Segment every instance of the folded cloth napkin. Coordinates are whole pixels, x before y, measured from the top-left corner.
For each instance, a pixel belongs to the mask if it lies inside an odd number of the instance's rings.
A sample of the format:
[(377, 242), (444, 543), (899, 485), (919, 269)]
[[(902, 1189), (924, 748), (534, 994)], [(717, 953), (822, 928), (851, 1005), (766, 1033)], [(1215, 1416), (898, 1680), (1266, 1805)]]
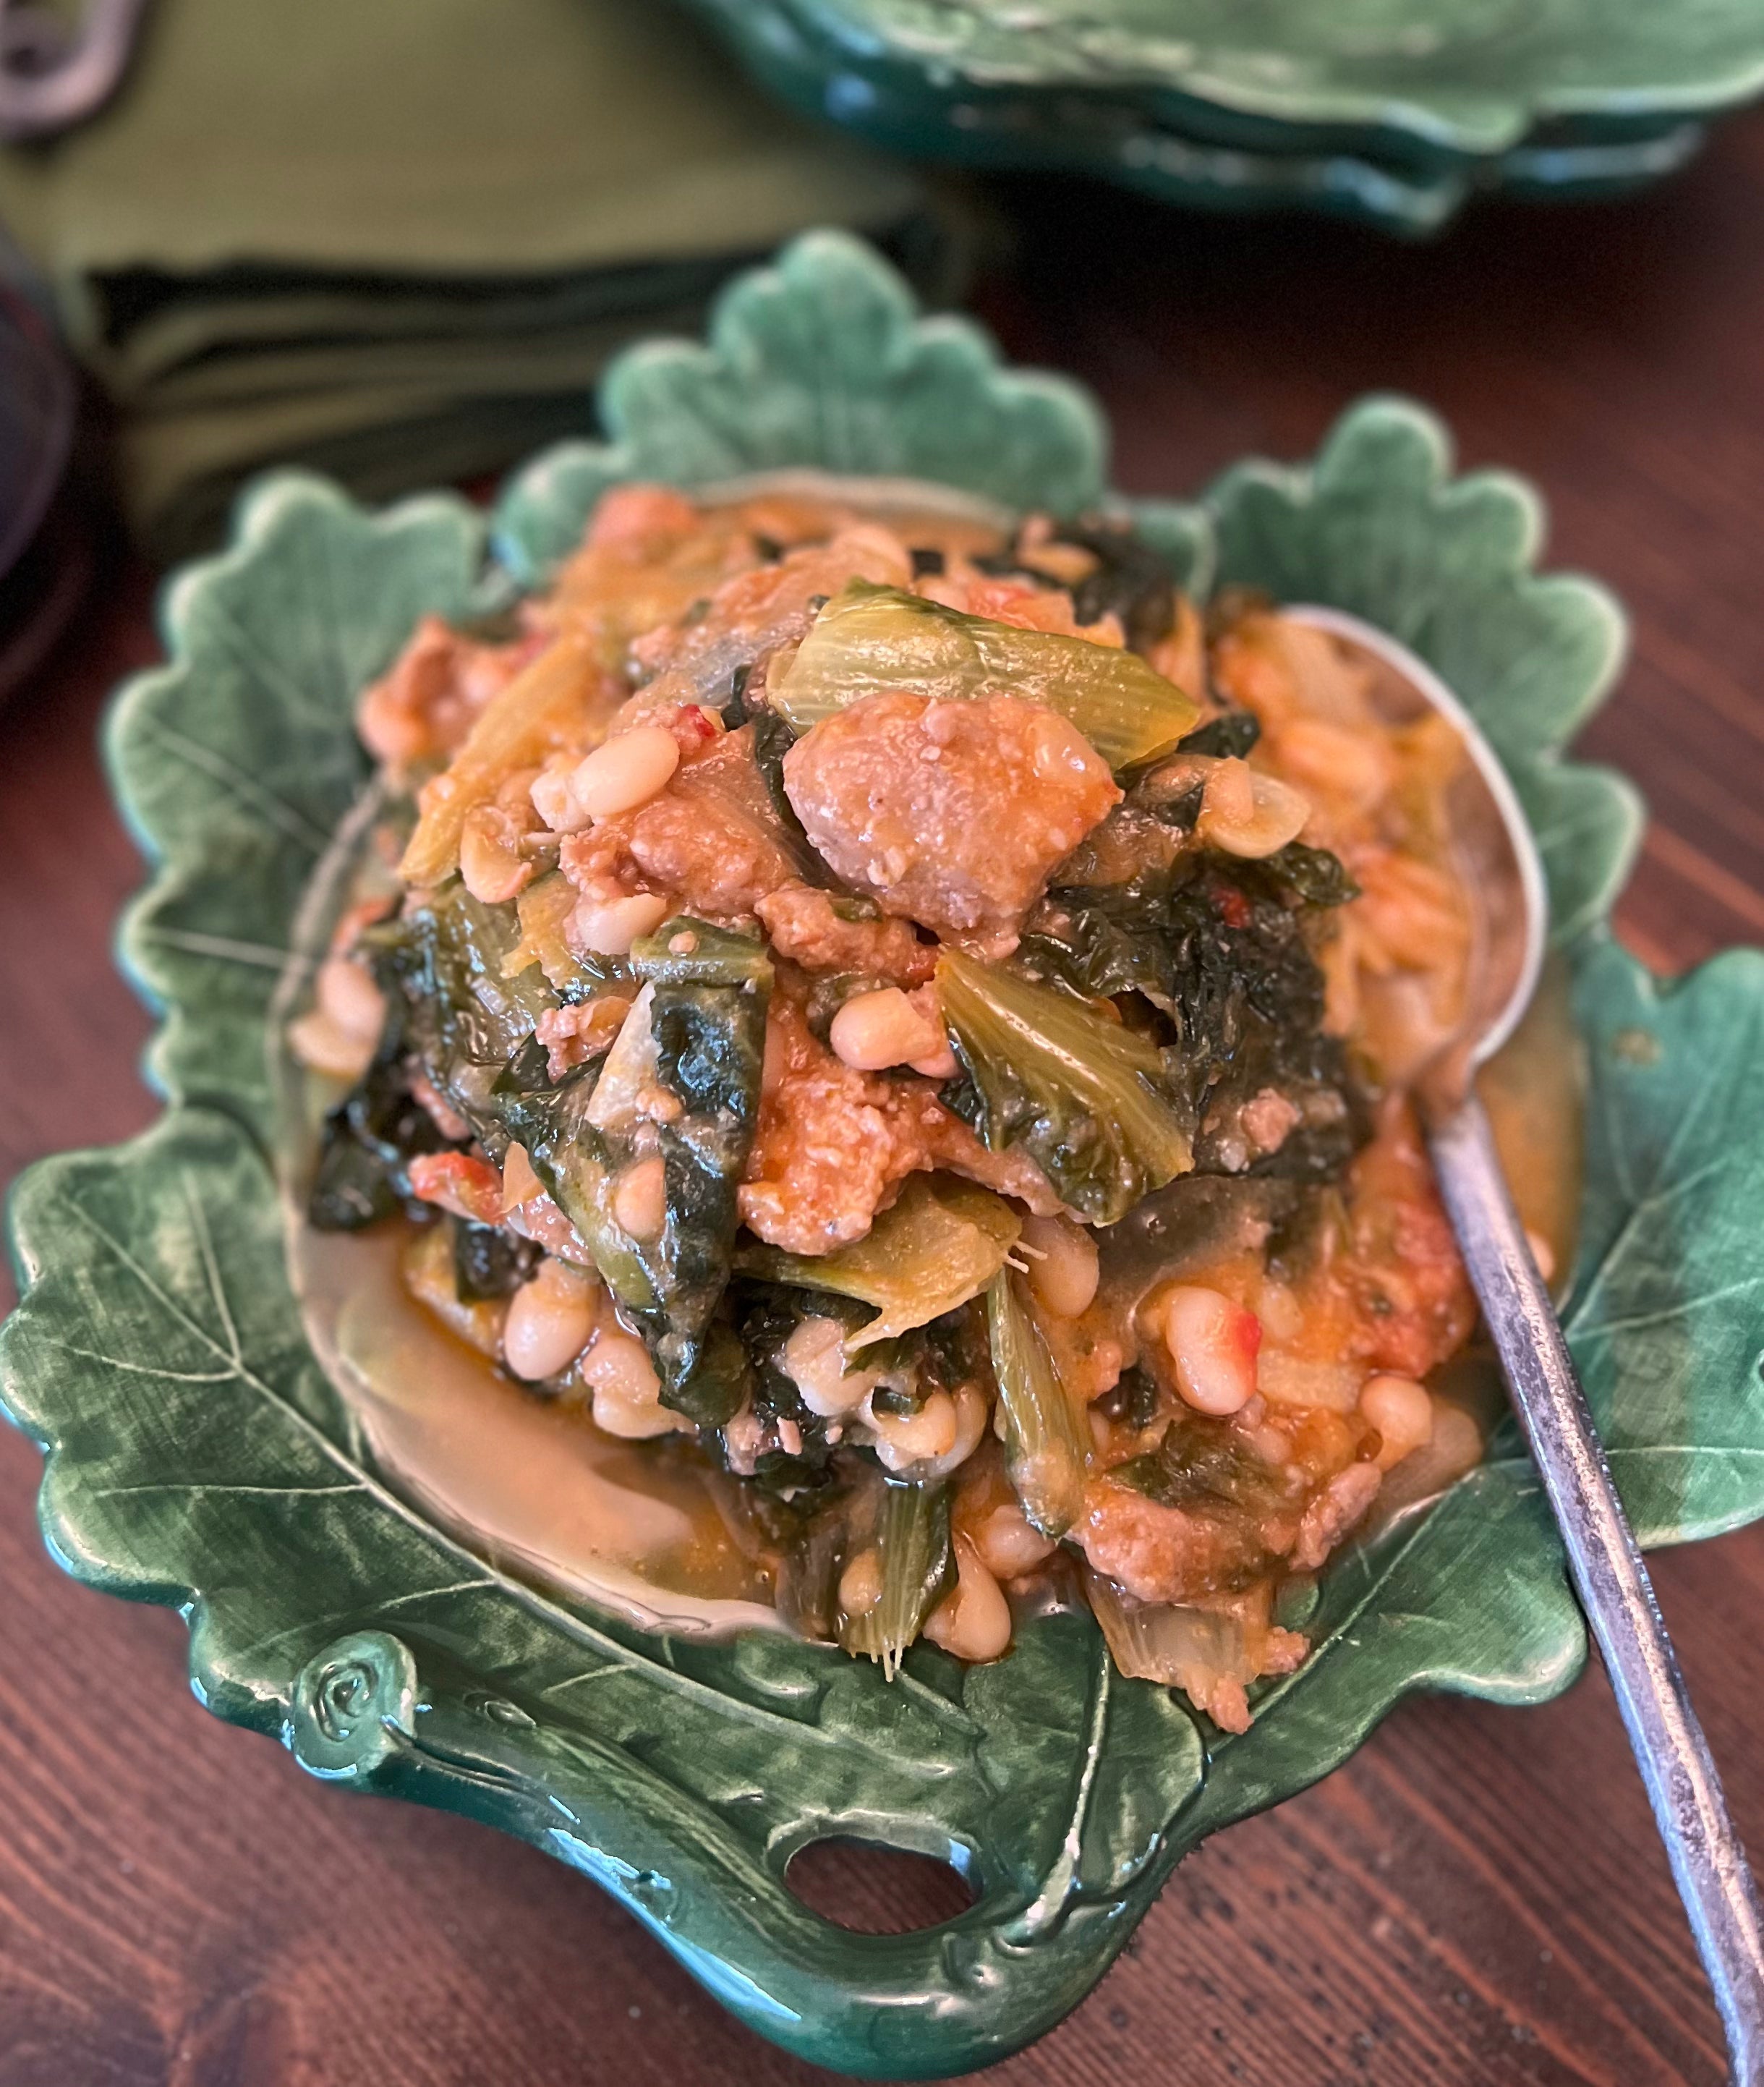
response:
[(546, 438), (588, 425), (592, 383), (610, 356), (640, 334), (695, 330), (723, 276), (812, 222), (846, 223), (884, 241), (934, 294), (947, 294), (959, 244), (921, 177), (775, 109), (668, 0), (156, 0), (133, 75), (119, 99), (92, 123), (46, 145), (0, 152), (0, 215), (50, 284), (70, 343), (119, 408), (119, 465), (130, 520), (152, 549), (173, 557), (212, 538), (240, 478), (279, 459), (314, 463), (378, 498), (420, 483), (495, 468)]

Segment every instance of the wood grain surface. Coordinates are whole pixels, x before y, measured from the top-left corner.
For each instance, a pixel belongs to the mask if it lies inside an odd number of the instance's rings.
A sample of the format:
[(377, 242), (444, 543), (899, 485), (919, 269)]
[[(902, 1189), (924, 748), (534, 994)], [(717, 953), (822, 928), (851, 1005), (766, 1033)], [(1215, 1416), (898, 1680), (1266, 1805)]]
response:
[[(1190, 489), (1242, 451), (1304, 455), (1346, 401), (1372, 387), (1410, 391), (1450, 418), (1468, 464), (1510, 463), (1538, 481), (1553, 507), (1554, 561), (1602, 575), (1634, 612), (1634, 659), (1582, 749), (1630, 770), (1650, 795), (1655, 824), (1620, 922), (1633, 947), (1675, 971), (1733, 940), (1764, 940), (1764, 116), (1737, 121), (1677, 184), (1639, 201), (1553, 210), (1489, 205), (1425, 249), (1316, 222), (1268, 224), (1179, 218), (1097, 191), (1035, 182), (1003, 192), (1021, 237), (979, 301), (1012, 356), (1070, 370), (1095, 386), (1114, 420), (1122, 482), (1136, 490)], [(0, 1430), (0, 2087), (564, 2087), (564, 2083), (807, 2082), (820, 2076), (739, 2030), (622, 1913), (556, 1863), (466, 1821), (322, 1789), (274, 1748), (212, 1722), (189, 1695), (181, 1624), (79, 1590), (45, 1558), (32, 1522), (36, 1456)], [(1349, 1765), (1307, 1795), (1224, 1834), (1184, 1864), (1127, 1955), (1076, 2017), (995, 2075), (1002, 2087), (1131, 2080), (1187, 2087), (1716, 2082), (1724, 2076), (1716, 2024), (1602, 1677), (1595, 1671), (1565, 1699), (1529, 1714), (1434, 1699), (1405, 1705)], [(0, 728), (0, 1179), (43, 1151), (126, 1136), (155, 1112), (134, 1070), (149, 1021), (111, 970), (110, 929), (140, 867), (106, 799), (93, 746), (96, 718), (117, 676), (156, 655), (148, 577), (125, 569)], [(1763, 1850), (1764, 1527), (1656, 1561), (1661, 1595), (1745, 1836)], [(910, 1870), (880, 1876), (823, 1863), (814, 1896), (873, 1927), (945, 1906)]]

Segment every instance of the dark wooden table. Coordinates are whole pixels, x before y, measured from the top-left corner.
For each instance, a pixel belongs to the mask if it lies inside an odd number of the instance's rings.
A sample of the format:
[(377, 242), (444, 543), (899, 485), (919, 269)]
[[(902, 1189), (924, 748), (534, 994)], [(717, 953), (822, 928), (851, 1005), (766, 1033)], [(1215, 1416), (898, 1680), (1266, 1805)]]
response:
[[(1465, 462), (1517, 466), (1549, 497), (1557, 561), (1602, 574), (1634, 612), (1636, 653), (1618, 694), (1582, 745), (1643, 782), (1656, 820), (1620, 922), (1633, 947), (1666, 971), (1764, 932), (1764, 116), (1736, 122), (1685, 178), (1643, 200), (1549, 211), (1488, 207), (1434, 246), (1412, 250), (1345, 227), (1193, 221), (1097, 193), (1035, 184), (1010, 192), (1021, 244), (980, 301), (1013, 356), (1072, 370), (1097, 387), (1114, 420), (1122, 482), (1147, 491), (1191, 488), (1240, 452), (1302, 456), (1355, 394), (1395, 386), (1434, 403), (1457, 428)], [(37, 1459), (19, 1439), (0, 1440), (0, 2087), (384, 2087), (810, 2080), (816, 2075), (738, 2029), (623, 1914), (557, 1863), (462, 1820), (326, 1791), (270, 1746), (211, 1721), (185, 1686), (182, 1626), (78, 1590), (45, 1560), (31, 1522)], [(1127, 1956), (1076, 2018), (996, 2076), (1003, 2082), (1279, 2083), (1712, 2083), (1723, 2076), (1716, 2024), (1602, 1677), (1594, 1671), (1562, 1701), (1528, 1714), (1442, 1700), (1409, 1703), (1342, 1772), (1274, 1813), (1234, 1829), (1184, 1864)], [(107, 689), (156, 651), (147, 577), (126, 570), (0, 731), (0, 1177), (45, 1150), (126, 1137), (155, 1111), (134, 1069), (149, 1022), (110, 969), (110, 925), (140, 871), (100, 783), (93, 731)], [(1764, 1527), (1657, 1561), (1660, 1589), (1745, 1834), (1764, 1850)], [(834, 1880), (829, 1888), (907, 1906), (918, 1887)]]

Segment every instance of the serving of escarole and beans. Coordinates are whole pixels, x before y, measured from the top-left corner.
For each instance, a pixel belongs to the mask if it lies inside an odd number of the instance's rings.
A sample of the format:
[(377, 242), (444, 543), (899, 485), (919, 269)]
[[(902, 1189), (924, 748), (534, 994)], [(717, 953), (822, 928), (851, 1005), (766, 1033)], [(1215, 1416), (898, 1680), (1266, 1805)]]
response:
[(1088, 1600), (1123, 1671), (1178, 1685), (1224, 1728), (1247, 1724), (1246, 1685), (1305, 1660), (1293, 1594), (1421, 1469), (1437, 1485), (1478, 1456), (1476, 1426), (1428, 1383), (1471, 1334), (1475, 1312), (1404, 1086), (1458, 1020), (1476, 923), (1450, 851), (1443, 800), (1462, 749), (1446, 722), (1385, 723), (1336, 641), (1255, 597), (1184, 600), (1153, 548), (1112, 519), (1014, 527), (792, 489), (711, 502), (641, 484), (608, 492), (552, 588), (491, 627), (425, 623), (359, 704), (359, 732), (380, 768), (373, 826), (290, 1048), (328, 1099), (306, 1212), (313, 1228), (394, 1236), (403, 1291), (504, 1385), (702, 1487), (721, 1534), (791, 1626), (893, 1666), (921, 1634), (968, 1662), (1003, 1656), (1026, 1605)]

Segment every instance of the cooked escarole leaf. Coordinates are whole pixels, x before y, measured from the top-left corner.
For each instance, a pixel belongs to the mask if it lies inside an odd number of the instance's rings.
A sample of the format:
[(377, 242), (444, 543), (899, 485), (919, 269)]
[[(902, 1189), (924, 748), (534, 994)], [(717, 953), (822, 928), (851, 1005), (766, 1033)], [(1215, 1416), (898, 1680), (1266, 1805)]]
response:
[(1257, 1456), (1243, 1432), (1225, 1419), (1183, 1408), (1174, 1415), (1155, 1449), (1114, 1467), (1110, 1476), (1162, 1505), (1199, 1512), (1229, 1513), (1238, 1509), (1263, 1513), (1292, 1500), (1296, 1486), (1285, 1466), (1268, 1463)]
[[(503, 1095), (507, 1128), (526, 1144), (536, 1171), (583, 1236), (610, 1287), (642, 1332), (662, 1381), (663, 1401), (688, 1413), (725, 1402), (714, 1386), (695, 1396), (687, 1387), (702, 1357), (714, 1312), (727, 1282), (737, 1223), (736, 1191), (756, 1126), (771, 967), (760, 943), (681, 915), (633, 950), (632, 969), (645, 984), (593, 1079), (579, 1070), (554, 1086)], [(660, 1228), (640, 1236), (627, 1227), (633, 1206), (654, 1200), (637, 1194), (637, 1171), (661, 1167)], [(511, 1065), (504, 1090), (515, 1086), (518, 1069)]]
[[(522, 1142), (541, 1181), (575, 1227), (615, 1296), (643, 1334), (661, 1379), (663, 1402), (696, 1419), (718, 1423), (740, 1398), (726, 1341), (719, 1341), (710, 1379), (693, 1385), (728, 1277), (737, 1220), (736, 1191), (756, 1125), (771, 967), (759, 942), (680, 915), (632, 951), (631, 967), (643, 984), (604, 1059), (550, 1080), (545, 1050), (533, 1039), (512, 1058), (496, 1082), (491, 1101), (505, 1134)], [(637, 1169), (661, 1167), (660, 1228), (640, 1237), (627, 1228)]]
[[(1324, 979), (1313, 950), (1313, 920), (1353, 895), (1354, 886), (1336, 856), (1295, 843), (1263, 861), (1243, 861), (1202, 851), (1150, 867), (1123, 883), (1065, 886), (1050, 893), (1032, 917), (1016, 955), (1017, 968), (1097, 998), (1136, 992), (1170, 1019), (1198, 1120), (1194, 1165), (1199, 1172), (1255, 1171), (1322, 1179), (1337, 1172), (1361, 1141), (1363, 1114), (1340, 1042), (1321, 1033)], [(1244, 1108), (1272, 1091), (1298, 1111), (1293, 1126), (1272, 1153), (1263, 1153), (1241, 1128)]]
[(1046, 1535), (1059, 1539), (1073, 1524), (1082, 1510), (1089, 1431), (1077, 1402), (1061, 1380), (1053, 1358), (1017, 1278), (1002, 1270), (986, 1293), (988, 1340), (1004, 1423), (1008, 1475), (1029, 1519)]
[(879, 1661), (890, 1680), (931, 1614), (956, 1583), (957, 1568), (950, 1530), (950, 1489), (947, 1480), (915, 1483), (860, 1468), (835, 1491), (823, 1493), (813, 1511), (778, 1529), (781, 1558), (777, 1592), (779, 1611), (803, 1637), (836, 1641), (850, 1653)]
[(646, 1010), (640, 996), (606, 1060), (573, 1068), (554, 1083), (548, 1071), (548, 1052), (532, 1038), (513, 1056), (495, 1083), (489, 1099), (505, 1136), (522, 1144), (540, 1182), (573, 1224), (615, 1297), (633, 1316), (655, 1310), (657, 1295), (641, 1256), (611, 1216), (610, 1186), (615, 1166), (610, 1147), (594, 1116), (596, 1096), (606, 1072), (628, 1031), (636, 1048), (647, 1034)]
[(949, 1526), (949, 1490), (946, 1481), (917, 1484), (890, 1479), (860, 1496), (869, 1510), (849, 1531), (847, 1557), (837, 1587), (836, 1632), (840, 1643), (848, 1653), (878, 1660), (891, 1678), (906, 1650), (955, 1581), (955, 1564)]
[(900, 590), (854, 582), (823, 608), (769, 701), (799, 733), (867, 696), (901, 689), (945, 701), (1012, 694), (1045, 705), (1065, 716), (1116, 771), (1137, 767), (1170, 752), (1201, 718), (1201, 707), (1131, 651), (1070, 635), (1028, 630), (959, 612)]
[(540, 762), (556, 748), (583, 741), (592, 699), (602, 686), (603, 676), (592, 646), (586, 638), (566, 630), (499, 691), (480, 715), (448, 767), (423, 786), (419, 799), (421, 813), (399, 867), (404, 882), (418, 890), (438, 883), (457, 869), (460, 838), (469, 813), (492, 797), (511, 770)]
[(980, 1132), (991, 1150), (1020, 1150), (1039, 1165), (1065, 1201), (1094, 1224), (1113, 1224), (1145, 1194), (1190, 1170), (1193, 1163), (1191, 1125), (1182, 1068), (1148, 1038), (1125, 1026), (1112, 1013), (1059, 990), (946, 949), (938, 959), (937, 980), (943, 1012), (971, 1086)]
[(519, 936), (501, 964), (502, 977), (511, 981), (535, 964), (561, 1000), (572, 1002), (594, 997), (608, 984), (629, 979), (629, 967), (620, 958), (577, 953), (565, 933), (580, 894), (563, 873), (553, 869), (529, 886), (514, 902)]
[(675, 1389), (669, 1402), (699, 1427), (715, 1430), (727, 1423), (750, 1396), (754, 1372), (745, 1347), (735, 1329), (722, 1317), (714, 1318), (704, 1336), (699, 1362), (688, 1378)]
[(381, 985), (403, 1001), (405, 1044), (419, 1057), (430, 1080), (479, 1134), (501, 1151), (500, 1116), (490, 1093), (504, 1066), (531, 1036), (540, 1016), (559, 1005), (559, 997), (535, 966), (510, 979), (504, 968), (521, 933), (513, 906), (482, 904), (456, 877), (398, 921), (369, 931), (363, 939)]
[(763, 1009), (772, 982), (771, 965), (763, 944), (755, 937), (733, 933), (686, 915), (667, 920), (654, 934), (633, 942), (630, 958), (632, 970), (639, 979), (659, 986), (729, 987), (752, 990), (751, 997), (758, 997)]
[(396, 1212), (409, 1193), (408, 1163), (415, 1156), (445, 1150), (448, 1142), (429, 1114), (410, 1094), (404, 1070), (406, 1011), (401, 992), (386, 994), (386, 1021), (373, 1062), (354, 1090), (326, 1116), (320, 1130), (319, 1158), (306, 1209), (309, 1223), (321, 1231), (355, 1231)]
[(1129, 646), (1142, 652), (1168, 637), (1177, 621), (1178, 602), (1174, 577), (1162, 556), (1127, 523), (1099, 516), (1058, 526), (1053, 540), (1089, 550), (1097, 561), (1093, 570), (1071, 588), (1076, 619), (1089, 625), (1110, 612), (1118, 617)]
[(846, 1346), (854, 1353), (928, 1323), (980, 1294), (1003, 1266), (1021, 1230), (1019, 1221), (1005, 1201), (982, 1187), (952, 1176), (915, 1175), (907, 1181), (895, 1204), (879, 1214), (865, 1237), (825, 1256), (798, 1256), (756, 1241), (739, 1249), (735, 1264), (743, 1271), (773, 1282), (856, 1299), (876, 1307), (878, 1315), (851, 1336)]
[(1125, 882), (1063, 887), (1050, 891), (1030, 917), (1016, 951), (1017, 970), (1038, 979), (1055, 980), (1073, 992), (1100, 1001), (1134, 990), (1167, 1014), (1174, 1014), (1176, 985), (1174, 955), (1167, 928), (1170, 876), (1162, 867), (1154, 867)]
[(1244, 1620), (1229, 1611), (1141, 1603), (1102, 1576), (1087, 1570), (1084, 1578), (1090, 1603), (1117, 1667), (1123, 1675), (1180, 1688), (1198, 1705), (1210, 1702), (1221, 1680), (1242, 1684), (1254, 1679), (1260, 1669), (1250, 1655)]

